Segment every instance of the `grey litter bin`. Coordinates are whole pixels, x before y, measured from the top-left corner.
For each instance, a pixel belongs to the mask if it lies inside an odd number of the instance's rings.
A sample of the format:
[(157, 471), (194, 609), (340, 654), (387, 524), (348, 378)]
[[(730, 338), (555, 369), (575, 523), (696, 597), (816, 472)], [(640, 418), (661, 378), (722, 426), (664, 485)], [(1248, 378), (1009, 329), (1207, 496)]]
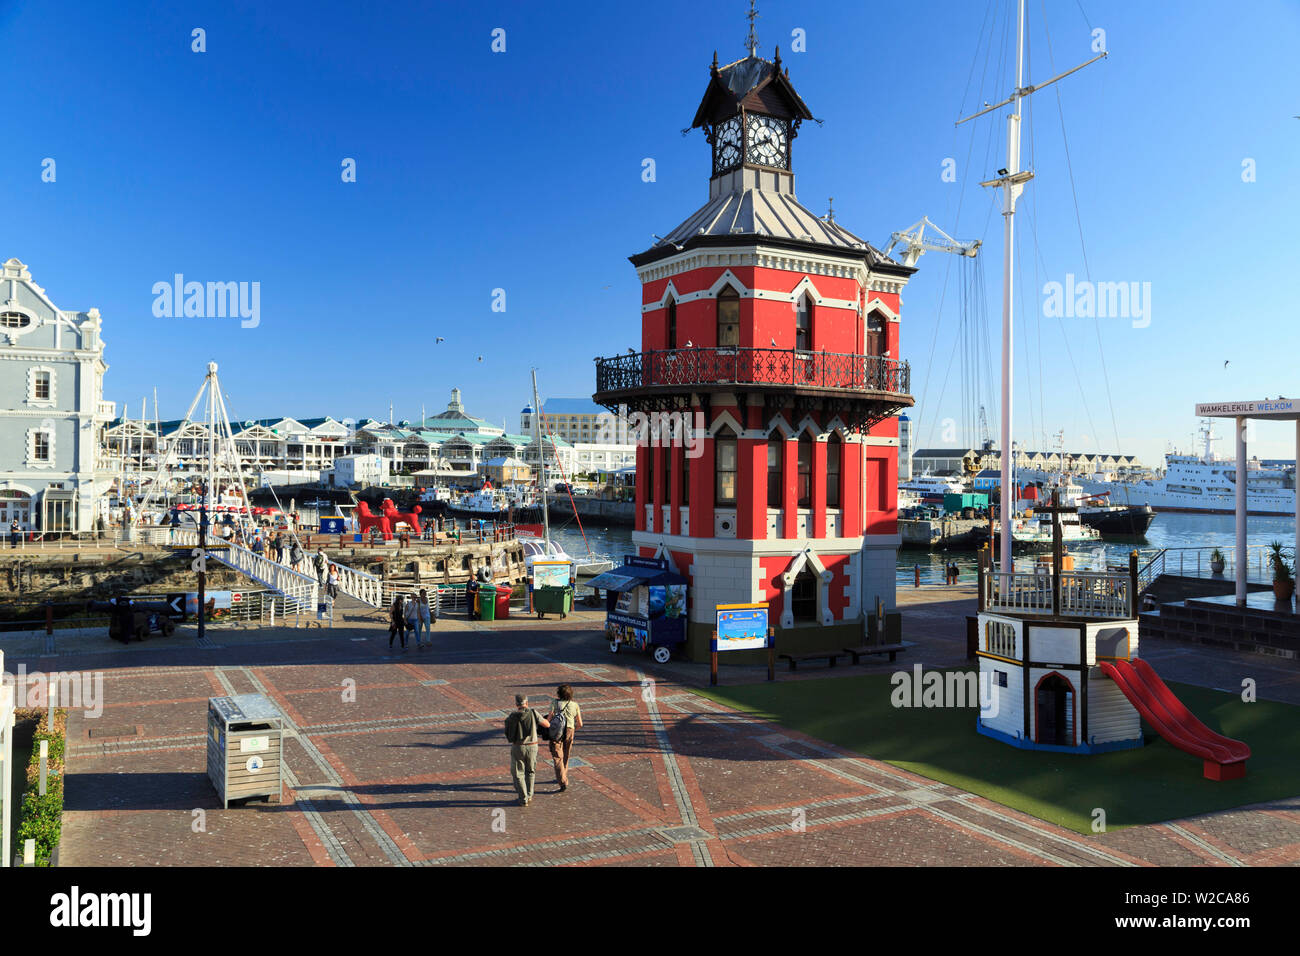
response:
[(231, 801), (261, 796), (279, 802), (281, 798), (283, 777), (282, 744), (284, 719), (278, 708), (265, 695), (248, 695), (209, 698), (207, 745), (207, 772), (225, 809)]

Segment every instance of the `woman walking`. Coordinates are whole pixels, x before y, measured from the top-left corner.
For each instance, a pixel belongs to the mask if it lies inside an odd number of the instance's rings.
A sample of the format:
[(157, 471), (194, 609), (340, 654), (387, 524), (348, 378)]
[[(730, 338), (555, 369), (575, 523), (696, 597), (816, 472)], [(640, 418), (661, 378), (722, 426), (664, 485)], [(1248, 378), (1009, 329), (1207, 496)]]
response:
[(422, 649), (421, 632), (421, 619), (416, 598), (413, 594), (407, 596), (404, 611), (405, 627), (414, 634), (417, 652)]
[(557, 782), (562, 793), (568, 788), (568, 765), (576, 729), (581, 728), (583, 724), (580, 706), (574, 701), (571, 686), (562, 683), (556, 690), (557, 699), (553, 702), (552, 717), (550, 722), (553, 726), (558, 718), (563, 721), (563, 729), (559, 735), (559, 739), (550, 740), (549, 745)]
[[(427, 591), (426, 589), (420, 589), (418, 598), (415, 602), (418, 616), (417, 621), (417, 649), (421, 649), (432, 646), (431, 631), (432, 618)], [(419, 641), (419, 637), (422, 629), (426, 635), (423, 645)]]
[(397, 593), (394, 597), (390, 612), (389, 649), (393, 647), (394, 637), (400, 635), (402, 649), (406, 649), (406, 628), (403, 596)]

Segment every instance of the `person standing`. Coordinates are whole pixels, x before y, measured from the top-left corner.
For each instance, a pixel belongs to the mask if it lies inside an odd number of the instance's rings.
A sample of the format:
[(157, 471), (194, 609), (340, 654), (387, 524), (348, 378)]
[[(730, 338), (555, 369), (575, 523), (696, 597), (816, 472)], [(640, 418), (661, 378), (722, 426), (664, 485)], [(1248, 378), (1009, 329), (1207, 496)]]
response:
[(400, 635), (402, 649), (406, 649), (406, 628), (402, 594), (395, 594), (390, 611), (389, 648), (393, 647), (394, 637)]
[(511, 757), (512, 779), (521, 806), (529, 806), (533, 797), (538, 747), (538, 728), (549, 728), (549, 721), (528, 706), (528, 697), (523, 694), (515, 694), (516, 709), (505, 719), (505, 734), (511, 745)]
[[(423, 649), (423, 647), (430, 647), (432, 643), (431, 637), (432, 615), (430, 609), (428, 594), (426, 589), (420, 589), (417, 600), (415, 602), (418, 614), (417, 637), (417, 649)], [(419, 643), (420, 630), (425, 632), (426, 637), (423, 645)]]
[(405, 628), (413, 633), (417, 651), (421, 649), (421, 622), (416, 598), (413, 594), (407, 596), (404, 609)]
[(557, 783), (562, 793), (568, 789), (568, 766), (576, 729), (581, 728), (583, 724), (580, 706), (573, 699), (572, 687), (566, 684), (558, 685), (552, 712), (552, 721), (557, 719), (563, 723), (563, 728), (559, 735), (559, 739), (551, 739), (549, 745)]
[(283, 535), (277, 531), (272, 541), (272, 549), (274, 560), (278, 563), (283, 563), (284, 551), (284, 542)]
[(17, 548), (21, 535), (21, 529), (18, 519), (14, 518), (10, 524), (9, 535), (11, 548)]
[(330, 562), (322, 546), (318, 551), (315, 557), (315, 566), (319, 584), (323, 586), (326, 582), (327, 575)]

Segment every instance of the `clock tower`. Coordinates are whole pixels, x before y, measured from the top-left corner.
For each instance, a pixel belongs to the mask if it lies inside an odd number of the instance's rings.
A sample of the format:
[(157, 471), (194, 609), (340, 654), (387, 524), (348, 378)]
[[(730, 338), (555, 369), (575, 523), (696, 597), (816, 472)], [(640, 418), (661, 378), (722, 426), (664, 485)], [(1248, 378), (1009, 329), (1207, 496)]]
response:
[(597, 361), (596, 401), (614, 410), (625, 404), (642, 431), (638, 449), (634, 543), (643, 557), (667, 557), (689, 582), (687, 655), (706, 660), (717, 604), (767, 602), (781, 653), (798, 653), (860, 645), (877, 600), (894, 609), (897, 530), (898, 411), (910, 405), (908, 365), (899, 358), (900, 293), (914, 270), (888, 258), (839, 223), (832, 212), (818, 217), (797, 201), (791, 149), (803, 122), (813, 118), (776, 53), (771, 61), (757, 56), (751, 32), (749, 56), (720, 67), (715, 56), (692, 127), (704, 130), (711, 158), (708, 200), (653, 246), (630, 258), (642, 282), (641, 349)]

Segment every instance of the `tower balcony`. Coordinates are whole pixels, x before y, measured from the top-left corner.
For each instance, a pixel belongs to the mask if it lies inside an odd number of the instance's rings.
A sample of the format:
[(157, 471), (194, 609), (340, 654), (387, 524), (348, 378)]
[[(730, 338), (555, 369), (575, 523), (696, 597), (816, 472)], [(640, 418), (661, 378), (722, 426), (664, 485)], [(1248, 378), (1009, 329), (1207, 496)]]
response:
[(624, 404), (631, 410), (656, 410), (676, 407), (680, 396), (691, 393), (763, 393), (775, 402), (792, 401), (795, 405), (821, 400), (841, 413), (848, 424), (861, 428), (914, 404), (910, 391), (910, 369), (907, 362), (882, 356), (775, 348), (694, 347), (633, 353), (597, 359), (595, 401), (612, 409)]

